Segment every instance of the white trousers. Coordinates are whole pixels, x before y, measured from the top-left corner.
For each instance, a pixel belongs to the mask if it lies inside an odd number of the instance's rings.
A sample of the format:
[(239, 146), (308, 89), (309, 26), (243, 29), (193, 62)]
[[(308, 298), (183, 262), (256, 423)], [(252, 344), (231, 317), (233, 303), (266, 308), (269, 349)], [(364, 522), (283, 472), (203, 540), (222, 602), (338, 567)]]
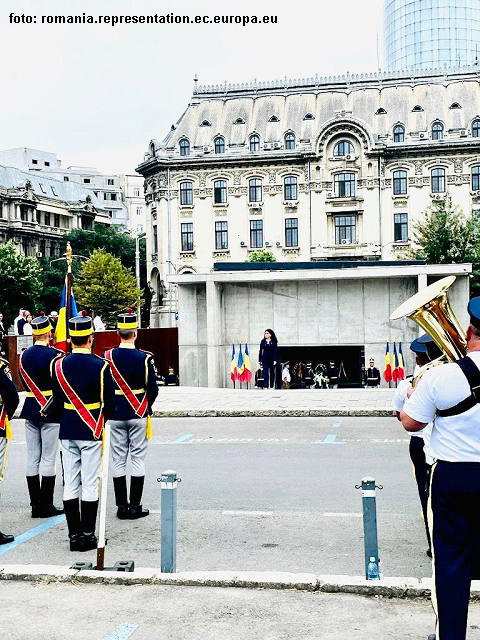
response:
[(7, 450), (8, 442), (5, 437), (0, 437), (0, 486), (3, 480), (6, 468), (7, 460)]
[(41, 474), (43, 476), (54, 476), (56, 472), (55, 467), (55, 463), (58, 446), (59, 427), (59, 423), (45, 423), (27, 420), (25, 422), (25, 432), (27, 448), (27, 467), (26, 476), (33, 476)]
[(63, 499), (66, 501), (80, 497), (80, 488), (83, 501), (94, 501), (98, 500), (98, 483), (102, 460), (102, 441), (78, 440), (68, 440), (62, 439), (61, 442), (65, 484)]
[(131, 476), (145, 476), (145, 460), (147, 451), (148, 441), (146, 437), (146, 430), (147, 418), (138, 418), (125, 421), (120, 421), (110, 420), (109, 422), (111, 429), (111, 446), (113, 465), (113, 477), (120, 477), (126, 475), (126, 469), (128, 453), (130, 453), (131, 465)]

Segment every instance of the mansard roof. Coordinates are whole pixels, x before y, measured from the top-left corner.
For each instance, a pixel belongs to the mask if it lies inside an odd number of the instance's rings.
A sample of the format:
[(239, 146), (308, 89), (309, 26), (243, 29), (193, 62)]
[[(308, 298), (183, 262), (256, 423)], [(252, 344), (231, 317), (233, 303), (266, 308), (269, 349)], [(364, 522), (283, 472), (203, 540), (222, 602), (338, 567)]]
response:
[[(405, 125), (407, 133), (429, 130), (433, 122), (438, 120), (444, 123), (446, 130), (468, 128), (480, 111), (480, 67), (468, 67), (417, 72), (376, 73), (266, 82), (196, 87), (188, 107), (161, 143), (155, 142), (155, 155), (161, 159), (178, 155), (179, 140), (186, 138), (189, 142), (192, 156), (213, 144), (214, 138), (220, 135), (225, 138), (227, 155), (249, 152), (249, 137), (254, 133), (259, 135), (262, 143), (282, 142), (287, 132), (293, 132), (299, 144), (311, 144), (311, 150), (315, 151), (321, 133), (329, 122), (337, 120), (354, 121), (362, 127), (371, 146), (392, 132), (394, 126), (400, 123)], [(451, 110), (451, 104), (459, 102), (462, 108)], [(420, 105), (423, 111), (413, 112), (415, 105)], [(211, 126), (201, 126), (207, 120)]]

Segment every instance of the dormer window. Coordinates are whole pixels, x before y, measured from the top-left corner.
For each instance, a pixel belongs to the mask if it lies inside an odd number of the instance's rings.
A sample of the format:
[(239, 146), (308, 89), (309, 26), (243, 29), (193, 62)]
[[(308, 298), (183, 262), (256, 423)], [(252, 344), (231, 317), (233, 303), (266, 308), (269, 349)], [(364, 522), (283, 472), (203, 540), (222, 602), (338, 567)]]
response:
[(290, 150), (294, 150), (296, 145), (295, 134), (291, 132), (290, 132), (285, 135), (285, 149)]
[(375, 113), (375, 115), (378, 115), (387, 114), (387, 112), (384, 108), (380, 107)]
[(220, 136), (215, 139), (215, 152), (216, 154), (220, 154), (225, 153), (225, 139), (221, 136)]
[(190, 154), (190, 144), (188, 140), (183, 138), (180, 142), (179, 146), (180, 150), (180, 155), (183, 156), (189, 156)]
[(207, 120), (203, 120), (200, 124), (201, 127), (207, 127), (211, 126), (211, 123)]
[(241, 124), (245, 124), (245, 120), (243, 118), (239, 117), (234, 121), (233, 125), (234, 124), (237, 125)]
[(394, 142), (399, 143), (401, 143), (405, 141), (405, 127), (402, 125), (396, 125), (394, 128), (393, 132), (394, 138)]
[(441, 140), (443, 139), (444, 129), (443, 124), (439, 122), (437, 122), (432, 125), (432, 131), (431, 129), (432, 136), (432, 140)]
[(312, 113), (308, 113), (304, 116), (303, 120), (314, 120), (315, 118), (315, 117)]
[(413, 107), (412, 112), (423, 112), (424, 110), (422, 106), (418, 105), (417, 105)]
[(269, 122), (278, 122), (280, 121), (278, 117), (279, 116), (273, 115), (269, 118)]
[(256, 152), (260, 151), (260, 139), (259, 135), (255, 134), (252, 134), (250, 138), (250, 151), (252, 152)]
[(480, 138), (480, 119), (477, 119), (473, 121), (472, 126), (472, 136), (476, 138)]
[(450, 105), (450, 109), (461, 109), (461, 105), (457, 102), (454, 102)]

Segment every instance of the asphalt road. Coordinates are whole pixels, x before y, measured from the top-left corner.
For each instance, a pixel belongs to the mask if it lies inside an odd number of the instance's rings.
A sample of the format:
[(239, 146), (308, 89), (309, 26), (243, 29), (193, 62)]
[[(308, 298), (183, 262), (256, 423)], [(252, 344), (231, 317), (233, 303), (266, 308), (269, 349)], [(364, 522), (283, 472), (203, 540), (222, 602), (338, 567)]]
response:
[[(372, 475), (384, 488), (377, 492), (380, 555), (386, 576), (431, 576), (430, 562), (425, 553), (427, 545), (408, 453), (408, 435), (394, 418), (192, 418), (155, 420), (147, 461), (147, 480), (143, 504), (153, 511), (149, 517), (136, 521), (119, 521), (115, 516), (113, 489), (110, 483), (106, 563), (112, 565), (116, 560), (133, 559), (137, 566), (155, 567), (160, 565), (160, 487), (156, 480), (165, 469), (175, 469), (182, 481), (178, 489), (178, 570), (273, 570), (358, 575), (363, 574), (363, 531), (361, 513), (361, 492), (355, 489), (365, 475)], [(33, 563), (68, 564), (76, 560), (95, 560), (95, 553), (73, 554), (68, 551), (66, 524), (30, 518), (27, 489), (24, 476), (26, 455), (22, 420), (13, 423), (14, 439), (10, 444), (8, 466), (1, 497), (0, 530), (29, 538), (43, 524), (42, 531), (14, 548), (0, 547), (0, 563)], [(61, 486), (57, 483), (57, 504), (61, 504)]]

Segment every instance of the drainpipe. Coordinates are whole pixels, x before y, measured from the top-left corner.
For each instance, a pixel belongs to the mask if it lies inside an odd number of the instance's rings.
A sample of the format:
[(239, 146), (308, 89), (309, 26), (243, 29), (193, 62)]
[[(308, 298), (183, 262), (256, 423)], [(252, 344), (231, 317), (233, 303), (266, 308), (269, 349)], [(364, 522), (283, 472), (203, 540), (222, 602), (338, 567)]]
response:
[(380, 256), (380, 260), (384, 259), (383, 258), (383, 240), (382, 217), (383, 188), (382, 167), (383, 158), (379, 155), (378, 162), (379, 188), (378, 196), (379, 204), (379, 234)]
[(309, 158), (308, 163), (308, 170), (309, 192), (309, 258), (311, 261), (312, 253), (312, 200), (311, 177), (311, 161)]
[[(168, 275), (172, 274), (171, 273), (172, 260), (171, 249), (171, 194), (170, 173), (170, 169), (171, 168), (167, 167), (167, 251)], [(169, 326), (174, 326), (171, 324), (172, 302), (172, 285), (173, 284), (169, 283), (168, 290), (168, 295), (170, 308), (169, 315)]]

